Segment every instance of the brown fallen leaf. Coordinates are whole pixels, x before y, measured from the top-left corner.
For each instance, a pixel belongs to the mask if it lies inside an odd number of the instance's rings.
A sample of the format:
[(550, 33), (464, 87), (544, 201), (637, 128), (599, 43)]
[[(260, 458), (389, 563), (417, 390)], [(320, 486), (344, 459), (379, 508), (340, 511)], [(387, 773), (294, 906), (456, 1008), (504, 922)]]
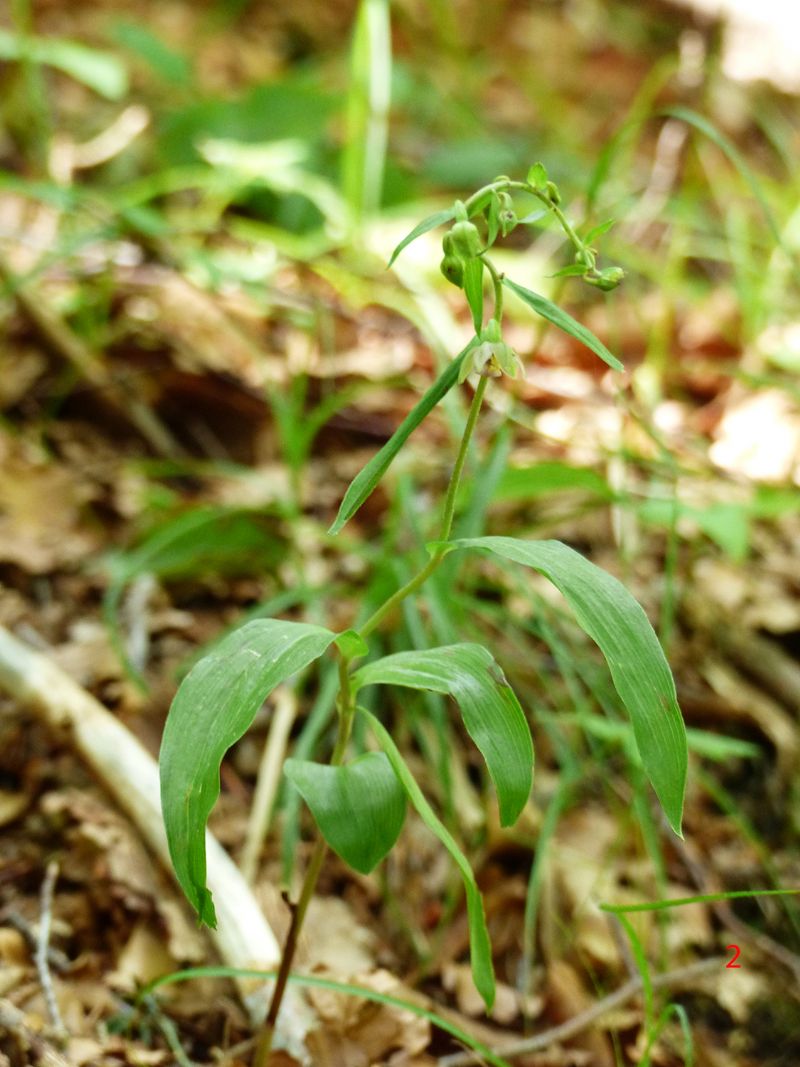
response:
[(153, 930), (146, 922), (138, 922), (119, 953), (114, 970), (106, 975), (106, 979), (112, 987), (127, 992), (133, 992), (139, 986), (175, 969), (175, 962), (164, 944), (163, 935)]
[[(443, 987), (455, 996), (458, 1009), (465, 1016), (478, 1019), (485, 1019), (486, 1011), (484, 1003), (474, 984), (470, 964), (448, 963), (442, 969), (441, 978)], [(523, 997), (515, 988), (501, 981), (497, 981), (495, 1002), (489, 1017), (493, 1023), (503, 1026), (509, 1026), (521, 1016), (523, 1005)], [(542, 999), (537, 997), (528, 997), (524, 999), (525, 1015), (529, 1019), (538, 1015), (542, 1007)]]
[[(385, 1062), (392, 1052), (402, 1052), (409, 1056), (421, 1054), (430, 1042), (430, 1023), (411, 1012), (390, 1005), (380, 1004), (325, 989), (313, 988), (309, 990), (309, 999), (316, 1009), (322, 1025), (308, 1036), (307, 1043), (316, 1065), (335, 1067), (344, 1063), (351, 1067), (368, 1067), (372, 1064)], [(403, 987), (401, 982), (387, 971), (380, 969), (367, 974), (352, 976), (351, 983), (404, 999), (413, 999), (413, 993)], [(339, 974), (331, 974), (332, 978), (340, 978)]]
[(15, 564), (29, 574), (43, 574), (78, 563), (98, 547), (97, 535), (85, 525), (83, 512), (93, 495), (93, 487), (72, 471), (51, 458), (46, 459), (0, 432), (0, 561)]

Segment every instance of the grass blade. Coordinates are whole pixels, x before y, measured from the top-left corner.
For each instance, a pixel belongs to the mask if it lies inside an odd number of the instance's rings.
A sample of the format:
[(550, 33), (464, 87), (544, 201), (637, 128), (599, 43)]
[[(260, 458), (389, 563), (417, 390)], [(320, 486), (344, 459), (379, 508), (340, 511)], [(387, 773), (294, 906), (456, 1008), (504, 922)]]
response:
[(380, 206), (388, 135), (388, 120), (390, 104), (392, 59), (390, 13), (388, 0), (361, 0), (356, 19), (351, 55), (350, 86), (347, 103), (347, 135), (342, 161), (342, 192), (351, 209), (354, 219), (359, 220)]

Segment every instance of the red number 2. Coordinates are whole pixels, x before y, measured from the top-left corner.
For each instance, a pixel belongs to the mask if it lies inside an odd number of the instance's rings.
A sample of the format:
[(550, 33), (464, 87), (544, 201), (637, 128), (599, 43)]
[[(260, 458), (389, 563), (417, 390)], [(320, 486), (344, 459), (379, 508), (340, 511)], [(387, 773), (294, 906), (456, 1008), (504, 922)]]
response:
[(735, 950), (733, 955), (730, 960), (726, 964), (726, 969), (737, 969), (742, 968), (740, 964), (736, 962), (740, 954), (739, 946), (735, 944), (731, 944), (725, 947), (728, 950)]

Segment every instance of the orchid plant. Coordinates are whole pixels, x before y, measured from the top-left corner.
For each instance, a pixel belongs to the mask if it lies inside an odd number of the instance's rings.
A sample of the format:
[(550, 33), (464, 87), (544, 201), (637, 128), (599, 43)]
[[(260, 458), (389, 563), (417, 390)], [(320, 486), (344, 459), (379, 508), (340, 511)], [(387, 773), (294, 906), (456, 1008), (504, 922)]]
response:
[[(201, 923), (215, 925), (214, 904), (206, 884), (205, 826), (219, 794), (220, 763), (228, 749), (241, 738), (274, 688), (321, 657), (338, 659), (337, 733), (328, 762), (286, 759), (284, 774), (305, 800), (319, 830), (291, 922), (256, 1063), (265, 1064), (303, 921), (329, 847), (356, 871), (367, 874), (383, 860), (399, 838), (409, 803), (451, 856), (463, 880), (469, 924), (472, 975), (488, 1011), (496, 995), (491, 946), (481, 896), (469, 862), (423, 792), (386, 725), (358, 699), (368, 686), (401, 687), (449, 695), (458, 707), (466, 731), (482, 755), (496, 793), (501, 825), (512, 826), (530, 799), (535, 752), (528, 719), (492, 652), (477, 643), (461, 643), (376, 657), (369, 639), (404, 599), (417, 593), (446, 556), (456, 551), (488, 553), (538, 571), (562, 593), (580, 626), (604, 653), (616, 691), (629, 714), (642, 764), (674, 832), (680, 835), (687, 766), (686, 735), (669, 666), (644, 610), (619, 581), (561, 542), (498, 536), (452, 538), (457, 492), (489, 379), (524, 374), (522, 359), (503, 338), (504, 292), (511, 291), (538, 315), (583, 343), (613, 369), (622, 365), (595, 335), (549, 299), (502, 275), (488, 253), (519, 225), (532, 225), (546, 212), (560, 225), (572, 247), (573, 261), (558, 274), (579, 276), (601, 290), (612, 290), (624, 279), (617, 266), (599, 267), (593, 241), (609, 228), (608, 222), (580, 236), (564, 214), (558, 189), (538, 162), (522, 182), (501, 176), (462, 201), (425, 219), (397, 245), (391, 262), (418, 236), (445, 224), (441, 270), (446, 279), (465, 293), (475, 336), (432, 385), (390, 439), (350, 484), (330, 531), (334, 535), (357, 513), (411, 434), (450, 390), (461, 383), (473, 393), (444, 501), (438, 537), (430, 545), (427, 563), (359, 625), (341, 632), (295, 620), (257, 619), (232, 632), (191, 670), (176, 693), (165, 727), (160, 757), (163, 812), (174, 870)], [(352, 752), (352, 725), (361, 715), (374, 744), (365, 751)], [(533, 198), (541, 210), (519, 219), (518, 203)], [(486, 279), (492, 294), (491, 315), (486, 318), (484, 304)]]

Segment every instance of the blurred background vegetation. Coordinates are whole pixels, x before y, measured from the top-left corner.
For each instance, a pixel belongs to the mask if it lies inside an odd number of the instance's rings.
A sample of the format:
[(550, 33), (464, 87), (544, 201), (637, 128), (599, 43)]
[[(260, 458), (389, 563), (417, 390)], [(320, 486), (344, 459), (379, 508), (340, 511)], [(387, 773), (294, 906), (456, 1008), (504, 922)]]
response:
[[(638, 769), (634, 745), (602, 666), (545, 588), (495, 564), (448, 562), (382, 638), (388, 650), (476, 639), (492, 646), (532, 719), (539, 760), (532, 809), (518, 831), (503, 834), (476, 760), (441, 699), (428, 694), (385, 713), (482, 876), (501, 977), (515, 997), (505, 1026), (520, 1031), (534, 995), (546, 995), (551, 1021), (619, 983), (625, 955), (587, 901), (800, 884), (798, 775), (800, 450), (799, 329), (800, 180), (797, 87), (779, 78), (779, 60), (748, 82), (735, 77), (734, 30), (690, 4), (625, 0), (428, 0), (164, 2), (11, 0), (0, 21), (0, 621), (46, 646), (154, 748), (176, 680), (223, 629), (247, 616), (281, 614), (342, 628), (365, 616), (423, 560), (467, 404), (454, 394), (420, 431), (379, 492), (336, 540), (325, 534), (347, 482), (390, 435), (434, 374), (470, 337), (469, 313), (439, 273), (440, 235), (428, 233), (385, 269), (392, 247), (423, 217), (502, 173), (519, 176), (540, 159), (560, 185), (569, 217), (582, 229), (615, 220), (599, 242), (603, 259), (626, 268), (625, 285), (607, 296), (554, 274), (570, 260), (546, 216), (504, 242), (497, 262), (587, 323), (627, 366), (619, 377), (513, 304), (509, 337), (527, 364), (527, 379), (494, 388), (459, 508), (458, 535), (559, 536), (621, 576), (646, 606), (674, 665), (693, 750), (686, 845), (668, 838)], [(654, 966), (672, 967), (734, 941), (747, 946), (749, 984), (728, 970), (718, 988), (685, 994), (699, 1063), (797, 1063), (798, 1001), (786, 997), (786, 976), (799, 975), (800, 914), (787, 898), (781, 904), (738, 903), (646, 930)], [(454, 991), (465, 947), (458, 885), (414, 836), (366, 890), (333, 864), (327, 886), (380, 941), (390, 970), (469, 1016), (469, 998)], [(215, 830), (236, 855), (267, 729), (266, 719), (232, 753)], [(299, 682), (292, 751), (306, 758), (328, 746), (333, 681), (324, 675)], [(266, 882), (292, 884), (304, 823), (295, 797), (282, 795), (259, 871)], [(635, 1063), (650, 1054), (602, 1031), (592, 1063)], [(655, 1063), (688, 1062), (677, 1022), (667, 1025)], [(54, 831), (26, 828), (27, 839), (52, 849)], [(568, 994), (555, 964), (571, 967), (579, 994)], [(10, 755), (5, 784), (19, 784), (22, 764)], [(636, 1019), (619, 1026), (633, 1042)]]

